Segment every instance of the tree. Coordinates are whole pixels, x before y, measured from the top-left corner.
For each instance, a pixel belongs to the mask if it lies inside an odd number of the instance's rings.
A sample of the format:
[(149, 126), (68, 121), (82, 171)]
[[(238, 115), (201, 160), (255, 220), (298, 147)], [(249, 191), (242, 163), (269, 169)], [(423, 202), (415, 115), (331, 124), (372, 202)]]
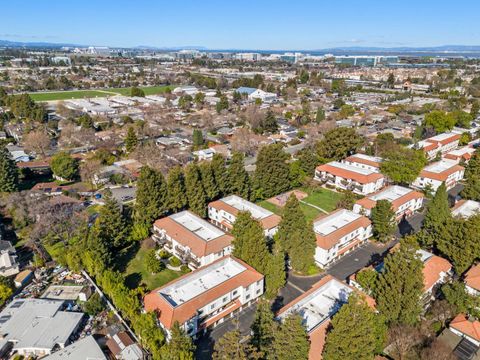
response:
[(281, 144), (271, 144), (261, 148), (257, 156), (256, 169), (253, 180), (253, 186), (255, 190), (255, 197), (259, 199), (269, 198), (284, 192), (290, 188), (289, 181), (289, 174), (290, 176), (289, 166), (286, 161), (288, 160), (289, 156), (283, 150)]
[(461, 193), (462, 197), (473, 200), (480, 201), (480, 150), (477, 149), (473, 154), (468, 163), (465, 169), (465, 186)]
[(474, 100), (471, 107), (470, 112), (470, 116), (471, 114), (472, 119), (476, 119), (478, 116), (480, 109), (480, 103), (476, 100)]
[(292, 268), (297, 272), (306, 273), (308, 269), (315, 265), (314, 260), (316, 245), (316, 238), (311, 225), (307, 223), (305, 216), (300, 207), (300, 203), (292, 192), (285, 205), (282, 219), (280, 223), (277, 238), (282, 250), (288, 254)]
[(147, 252), (145, 260), (145, 264), (147, 269), (151, 274), (155, 274), (160, 272), (165, 268), (165, 264), (158, 259), (156, 253), (156, 249), (152, 249)]
[(5, 147), (1, 146), (0, 149), (0, 192), (13, 192), (17, 191), (18, 187), (18, 172), (14, 161), (11, 159), (8, 151)]
[(104, 301), (100, 295), (99, 293), (95, 292), (86, 302), (82, 304), (82, 308), (84, 312), (91, 316), (95, 316), (97, 315), (105, 309), (105, 305)]
[(132, 87), (130, 91), (130, 96), (135, 97), (145, 97), (145, 94), (143, 90), (137, 87)]
[(375, 296), (379, 312), (384, 315), (388, 323), (393, 324), (401, 324), (412, 325), (416, 324), (423, 308), (421, 303), (421, 299), (423, 292), (423, 263), (417, 254), (418, 246), (414, 237), (407, 237), (402, 239), (398, 250), (390, 254), (385, 258), (384, 267), (384, 271), (380, 274), (378, 284), (375, 290)]
[(313, 178), (314, 174), (315, 174), (315, 170), (319, 163), (318, 157), (317, 156), (314, 150), (310, 147), (309, 147), (302, 150), (298, 153), (297, 152), (297, 157), (300, 163), (300, 166), (304, 173), (308, 176)]
[(393, 73), (390, 73), (387, 79), (387, 86), (390, 88), (394, 88), (395, 82), (395, 77)]
[(193, 100), (197, 106), (200, 106), (204, 104), (205, 100), (205, 94), (203, 92), (199, 92), (194, 96), (194, 100)]
[(116, 248), (118, 249), (123, 247), (128, 239), (128, 228), (119, 205), (116, 200), (112, 197), (111, 193), (108, 189), (103, 195), (104, 205), (100, 208), (99, 215), (96, 220), (95, 225), (98, 230), (98, 236), (100, 236), (109, 247)]
[(12, 282), (9, 278), (2, 276), (0, 276), (0, 306), (3, 306), (8, 299), (13, 295), (13, 286)]
[(228, 168), (227, 175), (227, 179), (228, 188), (230, 193), (235, 194), (243, 198), (248, 199), (250, 198), (251, 184), (250, 178), (248, 174), (245, 169), (244, 160), (244, 155), (239, 152), (234, 152)]
[(35, 130), (37, 131), (32, 131), (28, 133), (28, 134), (24, 136), (22, 141), (24, 145), (24, 149), (28, 152), (33, 152), (44, 157), (46, 156), (46, 152), (51, 148), (51, 140), (46, 131), (42, 130)]
[(459, 359), (453, 355), (451, 348), (443, 341), (437, 338), (435, 338), (428, 347), (424, 348), (421, 352), (421, 360), (429, 360), (433, 359), (438, 360), (454, 360)]
[(461, 110), (456, 110), (450, 113), (450, 114), (453, 118), (455, 122), (455, 126), (456, 126), (467, 129), (471, 127), (471, 123), (473, 119), (471, 115), (471, 114)]
[(246, 342), (241, 342), (242, 338), (240, 332), (238, 328), (229, 332), (224, 335), (215, 343), (214, 347), (213, 360), (250, 360), (250, 354), (253, 350), (251, 346)]
[(272, 248), (272, 252), (268, 258), (265, 271), (265, 280), (266, 286), (265, 297), (268, 299), (272, 299), (276, 297), (280, 289), (285, 286), (286, 280), (286, 271), (285, 256), (284, 252), (279, 249), (275, 244)]
[(207, 213), (207, 198), (202, 184), (200, 171), (198, 165), (194, 163), (187, 165), (185, 172), (185, 184), (187, 197), (188, 201), (188, 205), (191, 210), (202, 218), (206, 217)]
[(217, 113), (221, 113), (224, 110), (228, 110), (229, 106), (228, 100), (226, 96), (224, 95), (222, 95), (216, 105), (216, 109)]
[(364, 291), (371, 295), (375, 292), (375, 289), (378, 281), (379, 273), (375, 270), (371, 268), (367, 268), (359, 271), (355, 276), (355, 280), (361, 287)]
[(325, 115), (325, 110), (323, 108), (319, 107), (318, 108), (316, 114), (315, 120), (318, 124), (319, 123), (325, 120), (326, 116)]
[(194, 148), (197, 148), (203, 145), (204, 144), (204, 140), (203, 136), (202, 131), (198, 129), (194, 129), (193, 132), (193, 144)]
[(411, 354), (413, 349), (421, 343), (423, 339), (419, 329), (413, 326), (409, 325), (395, 325), (390, 327), (388, 333), (388, 341), (390, 350), (389, 353), (394, 359), (403, 360), (418, 358), (413, 354)]
[(302, 317), (298, 314), (292, 314), (284, 319), (277, 331), (272, 346), (272, 353), (269, 359), (282, 360), (289, 360), (293, 359), (297, 360), (308, 359), (310, 345), (307, 333), (302, 323)]
[(54, 174), (58, 177), (62, 179), (69, 180), (74, 180), (78, 175), (78, 164), (77, 160), (71, 157), (68, 153), (64, 152), (60, 152), (53, 156), (51, 161), (50, 166)]
[(201, 175), (202, 183), (208, 201), (215, 199), (219, 193), (219, 189), (216, 183), (215, 178), (212, 167), (210, 162), (204, 162), (199, 165)]
[(139, 177), (137, 182), (137, 186), (135, 207), (134, 218), (136, 222), (148, 227), (157, 219), (161, 217), (167, 210), (169, 197), (168, 198), (167, 186), (164, 178), (161, 172), (147, 166), (141, 168)]
[(371, 216), (373, 227), (373, 231), (374, 235), (379, 241), (384, 242), (388, 241), (395, 232), (396, 226), (395, 213), (392, 208), (392, 204), (387, 200), (378, 200), (375, 207), (371, 210)]
[(398, 147), (397, 149), (388, 151), (383, 154), (384, 160), (380, 166), (381, 173), (389, 177), (394, 182), (398, 184), (409, 184), (417, 178), (423, 168), (427, 164), (427, 160), (423, 151), (402, 147)]
[(331, 130), (327, 132), (322, 140), (317, 143), (317, 151), (319, 159), (323, 163), (337, 160), (341, 160), (357, 151), (364, 143), (364, 139), (356, 133), (355, 129), (352, 128), (340, 127)]
[(179, 211), (183, 209), (187, 206), (188, 201), (186, 193), (185, 182), (183, 171), (181, 167), (177, 165), (171, 169), (168, 174), (167, 183), (168, 203), (168, 207), (169, 211), (174, 213)]
[(264, 119), (262, 123), (262, 132), (273, 133), (277, 132), (278, 128), (278, 124), (274, 114), (271, 110), (268, 110)]
[(420, 235), (420, 239), (424, 245), (436, 245), (439, 240), (443, 237), (450, 221), (452, 217), (448, 201), (448, 195), (446, 189), (445, 183), (442, 183), (438, 188), (432, 200), (428, 204)]
[(138, 144), (138, 140), (134, 130), (133, 127), (129, 127), (124, 141), (127, 153), (128, 152), (129, 153), (133, 151), (137, 146)]
[(440, 110), (434, 110), (429, 113), (425, 115), (423, 126), (432, 128), (438, 133), (442, 133), (451, 130), (455, 125), (455, 118), (450, 114), (448, 114)]
[(261, 300), (258, 304), (255, 314), (255, 318), (251, 327), (252, 333), (251, 344), (256, 348), (258, 352), (264, 354), (263, 358), (267, 358), (268, 354), (272, 353), (272, 345), (275, 337), (275, 333), (277, 328), (277, 324), (274, 319), (274, 316), (270, 308), (269, 302), (265, 300)]
[(163, 360), (194, 360), (194, 355), (195, 347), (190, 336), (186, 335), (177, 322), (175, 322), (171, 330), (171, 338), (168, 343), (161, 347), (160, 352), (160, 358)]
[(333, 317), (331, 324), (331, 328), (327, 335), (323, 355), (323, 360), (370, 360), (374, 358), (374, 355), (382, 351), (386, 340), (387, 329), (383, 321), (382, 317), (377, 315), (369, 306), (364, 299), (359, 298), (354, 292), (350, 296), (347, 304), (343, 305), (340, 309)]
[(340, 199), (337, 201), (336, 205), (336, 209), (345, 209), (352, 210), (354, 205), (357, 200), (357, 196), (352, 191), (346, 190), (348, 191), (343, 192)]
[(179, 107), (183, 110), (187, 111), (191, 109), (193, 99), (191, 95), (185, 94), (187, 95), (184, 95), (180, 96), (178, 103)]
[(480, 305), (480, 299), (475, 296), (469, 294), (466, 289), (464, 283), (459, 281), (454, 281), (454, 282), (442, 285), (441, 291), (447, 302), (454, 307), (455, 314), (460, 313), (465, 313), (477, 315), (479, 314), (478, 308)]
[[(218, 190), (220, 195), (224, 196), (230, 193), (230, 189), (228, 173), (224, 156), (219, 153), (214, 153), (211, 163), (211, 165), (216, 185), (217, 183)], [(242, 162), (243, 164), (243, 157)], [(248, 173), (247, 176), (248, 178)]]

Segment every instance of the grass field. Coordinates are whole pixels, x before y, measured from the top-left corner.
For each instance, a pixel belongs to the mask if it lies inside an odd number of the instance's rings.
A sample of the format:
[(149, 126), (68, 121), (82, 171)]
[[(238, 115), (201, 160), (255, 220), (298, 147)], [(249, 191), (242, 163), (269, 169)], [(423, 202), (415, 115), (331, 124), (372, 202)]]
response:
[[(62, 91), (54, 92), (39, 92), (29, 93), (30, 97), (35, 101), (41, 102), (44, 101), (52, 101), (74, 99), (87, 98), (102, 97), (113, 96), (117, 94), (128, 96), (132, 88), (115, 88), (87, 90)], [(164, 93), (169, 89), (173, 89), (174, 85), (169, 85), (165, 86), (158, 86), (140, 87), (145, 93), (145, 95), (152, 95)]]

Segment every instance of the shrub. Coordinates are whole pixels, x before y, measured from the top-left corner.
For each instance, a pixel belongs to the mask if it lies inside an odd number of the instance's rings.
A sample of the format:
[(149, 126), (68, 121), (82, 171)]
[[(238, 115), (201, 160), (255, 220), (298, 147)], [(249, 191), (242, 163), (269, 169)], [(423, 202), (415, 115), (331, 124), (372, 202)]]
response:
[(178, 267), (178, 266), (182, 265), (182, 264), (181, 260), (174, 256), (168, 261), (170, 261), (170, 265), (174, 267)]
[(162, 259), (167, 259), (171, 256), (170, 255), (166, 250), (162, 249), (159, 253), (159, 257)]

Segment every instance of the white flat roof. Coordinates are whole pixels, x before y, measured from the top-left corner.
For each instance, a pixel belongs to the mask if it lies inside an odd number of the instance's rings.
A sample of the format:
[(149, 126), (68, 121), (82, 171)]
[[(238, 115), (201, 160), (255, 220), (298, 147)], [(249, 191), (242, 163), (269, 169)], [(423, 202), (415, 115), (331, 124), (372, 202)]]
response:
[(198, 236), (205, 241), (209, 241), (224, 235), (225, 233), (211, 224), (205, 220), (199, 217), (188, 211), (183, 211), (172, 215), (171, 214), (170, 218), (190, 231)]
[(383, 200), (387, 200), (391, 202), (400, 198), (413, 191), (412, 189), (407, 188), (400, 186), (398, 186), (394, 185), (396, 186), (391, 186), (377, 193), (370, 196), (368, 197), (372, 200), (376, 201)]
[(220, 200), (240, 211), (248, 211), (254, 219), (259, 220), (263, 219), (272, 215), (272, 212), (261, 207), (236, 195), (231, 195)]
[(361, 217), (362, 216), (346, 209), (342, 209), (323, 218), (317, 221), (313, 224), (314, 230), (317, 233), (323, 236), (326, 236), (335, 231), (345, 226)]
[(468, 153), (473, 154), (476, 150), (476, 149), (466, 146), (455, 150), (453, 150), (447, 153), (449, 154), (457, 156), (461, 156)]
[(433, 256), (433, 254), (424, 250), (420, 249), (421, 250), (417, 250), (416, 254), (420, 256), (420, 260), (425, 263), (425, 262)]
[(353, 290), (349, 287), (336, 279), (332, 279), (322, 286), (295, 304), (279, 316), (281, 317), (285, 317), (293, 313), (298, 313), (303, 318), (303, 322), (306, 327), (307, 333), (317, 326), (333, 316), (348, 299), (349, 295)]
[(449, 138), (454, 136), (458, 134), (452, 133), (443, 133), (435, 136), (431, 137), (425, 140), (428, 141), (438, 141), (436, 142), (442, 141)]
[(382, 158), (368, 155), (360, 153), (358, 153), (351, 156), (354, 157), (358, 158), (363, 159), (374, 162), (380, 163), (384, 160)]
[(480, 203), (472, 200), (466, 200), (465, 202), (452, 211), (452, 215), (455, 216), (459, 216), (464, 218), (468, 218), (469, 217), (480, 213)]
[(424, 170), (429, 172), (436, 173), (441, 173), (445, 171), (446, 171), (452, 167), (457, 165), (457, 163), (455, 160), (447, 159), (442, 159), (442, 160), (431, 164), (425, 167)]
[(342, 169), (364, 175), (376, 174), (375, 172), (369, 169), (363, 168), (348, 164), (335, 161), (327, 163), (327, 165), (328, 165)]
[(232, 258), (228, 257), (204, 268), (202, 268), (193, 272), (189, 275), (164, 288), (159, 291), (160, 295), (167, 299), (171, 305), (175, 307), (180, 305), (213, 288), (235, 276), (247, 270), (247, 268)]

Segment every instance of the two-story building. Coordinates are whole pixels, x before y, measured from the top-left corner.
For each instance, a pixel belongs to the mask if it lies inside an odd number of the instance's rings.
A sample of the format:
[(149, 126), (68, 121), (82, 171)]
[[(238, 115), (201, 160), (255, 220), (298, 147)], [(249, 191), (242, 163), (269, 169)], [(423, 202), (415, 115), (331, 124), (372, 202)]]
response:
[(344, 190), (349, 190), (361, 195), (367, 195), (381, 189), (385, 183), (385, 177), (376, 171), (370, 169), (364, 168), (341, 162), (334, 161), (329, 163), (318, 166), (315, 172), (315, 180), (319, 181), (327, 185)]
[(353, 211), (359, 214), (363, 214), (370, 217), (371, 211), (376, 205), (377, 201), (382, 200), (388, 200), (392, 205), (392, 209), (395, 213), (396, 220), (400, 221), (403, 217), (407, 217), (413, 214), (423, 206), (424, 196), (422, 193), (405, 187), (394, 185), (395, 186), (390, 186), (375, 193), (361, 199), (356, 202), (353, 207)]
[(442, 155), (458, 148), (461, 135), (454, 133), (443, 133), (421, 141), (413, 146), (417, 148), (422, 149), (425, 153), (428, 160), (433, 160), (440, 152)]
[(452, 216), (456, 217), (460, 217), (466, 219), (474, 215), (480, 214), (480, 202), (469, 200), (468, 200), (463, 199), (458, 201), (452, 209)]
[(480, 264), (476, 264), (471, 267), (465, 274), (463, 279), (464, 285), (465, 283), (465, 288), (468, 293), (475, 296), (479, 296), (480, 294)]
[(429, 187), (435, 192), (444, 181), (447, 189), (448, 190), (452, 188), (464, 178), (464, 168), (457, 164), (456, 160), (444, 159), (426, 166), (412, 184), (412, 186), (421, 189)]
[(225, 318), (232, 317), (243, 309), (257, 300), (264, 293), (264, 276), (244, 262), (231, 256), (227, 256), (214, 262), (209, 265), (187, 274), (147, 294), (144, 299), (145, 310), (156, 312), (161, 326), (167, 334), (167, 339), (171, 336), (170, 332), (174, 323), (178, 322), (181, 328), (189, 335), (194, 337), (201, 331), (215, 326), (223, 322)]
[(208, 208), (208, 217), (215, 225), (227, 231), (231, 230), (238, 214), (241, 211), (248, 211), (254, 219), (258, 221), (264, 230), (265, 235), (270, 237), (274, 235), (278, 229), (281, 218), (272, 212), (261, 207), (236, 195), (231, 195), (224, 198), (209, 203)]
[(220, 258), (231, 253), (233, 237), (210, 223), (189, 211), (184, 211), (156, 220), (153, 226), (153, 233), (152, 238), (161, 245), (167, 251), (187, 263), (190, 268), (195, 269), (207, 265)]
[(314, 222), (313, 226), (316, 237), (317, 246), (315, 253), (315, 261), (321, 267), (325, 267), (329, 265), (365, 242), (372, 236), (372, 228), (371, 221), (366, 217), (345, 209), (340, 209), (322, 217)]
[(476, 149), (470, 146), (464, 146), (464, 147), (454, 150), (447, 152), (444, 156), (445, 159), (449, 159), (457, 161), (457, 163), (463, 162), (468, 163), (473, 154), (476, 150)]
[(359, 153), (347, 157), (343, 161), (344, 163), (366, 169), (376, 172), (380, 172), (380, 167), (383, 160), (381, 157), (377, 157)]

